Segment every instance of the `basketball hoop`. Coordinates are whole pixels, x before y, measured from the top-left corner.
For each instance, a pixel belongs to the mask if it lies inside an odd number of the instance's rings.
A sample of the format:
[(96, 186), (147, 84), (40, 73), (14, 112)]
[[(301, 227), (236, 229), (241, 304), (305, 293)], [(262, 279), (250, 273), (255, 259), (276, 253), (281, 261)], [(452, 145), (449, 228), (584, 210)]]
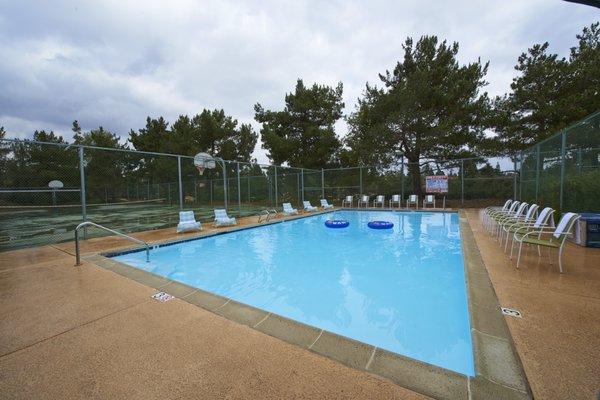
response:
[(198, 171), (200, 175), (203, 175), (205, 169), (214, 169), (216, 166), (216, 162), (214, 158), (210, 154), (206, 153), (199, 153), (194, 156), (194, 164)]

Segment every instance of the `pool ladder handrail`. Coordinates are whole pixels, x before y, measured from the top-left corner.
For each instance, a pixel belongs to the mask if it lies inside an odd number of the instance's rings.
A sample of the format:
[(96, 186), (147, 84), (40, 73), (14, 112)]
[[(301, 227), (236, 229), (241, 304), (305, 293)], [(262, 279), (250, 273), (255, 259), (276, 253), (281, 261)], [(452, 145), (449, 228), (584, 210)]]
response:
[[(272, 217), (276, 217), (278, 212), (276, 211), (278, 210), (270, 209), (272, 210), (266, 209), (262, 211), (264, 213), (260, 215), (259, 214), (258, 223), (264, 222), (268, 222)], [(265, 217), (265, 218), (263, 221), (262, 218)]]
[(137, 243), (141, 244), (145, 246), (146, 256), (146, 262), (149, 262), (149, 257), (150, 245), (146, 242), (123, 233), (106, 227), (95, 223), (90, 221), (86, 221), (79, 224), (75, 229), (75, 237), (76, 259), (76, 267), (81, 265), (80, 255), (79, 236), (79, 230), (84, 227), (89, 226), (93, 226), (104, 230), (114, 234), (128, 239)]

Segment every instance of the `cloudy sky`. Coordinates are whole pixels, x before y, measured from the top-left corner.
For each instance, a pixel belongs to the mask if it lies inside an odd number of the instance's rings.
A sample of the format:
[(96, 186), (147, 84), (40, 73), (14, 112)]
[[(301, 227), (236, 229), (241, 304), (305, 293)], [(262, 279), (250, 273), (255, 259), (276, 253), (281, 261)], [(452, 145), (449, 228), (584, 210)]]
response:
[[(289, 2), (193, 1), (52, 1), (0, 0), (0, 122), (11, 137), (30, 137), (35, 129), (54, 130), (71, 139), (70, 124), (76, 118), (86, 130), (101, 125), (126, 139), (129, 130), (143, 127), (146, 116), (163, 116), (171, 122), (181, 114), (194, 114), (205, 108), (221, 108), (242, 122), (253, 122), (253, 105), (258, 102), (269, 108), (282, 108), (284, 94), (292, 89), (296, 79), (333, 85), (343, 81), (346, 113), (351, 112), (367, 81), (377, 82), (377, 74), (393, 67), (402, 57), (402, 44), (405, 38), (431, 34), (460, 43), (459, 59), (464, 63), (480, 58), (490, 62), (487, 91), (493, 95), (505, 93), (509, 87), (518, 55), (534, 43), (550, 41), (552, 51), (566, 56), (581, 29), (600, 18), (599, 9), (558, 0), (448, 1), (293, 1)], [(255, 154), (261, 162), (267, 159), (258, 145)], [(338, 134), (344, 136), (346, 127), (343, 123), (337, 125)]]

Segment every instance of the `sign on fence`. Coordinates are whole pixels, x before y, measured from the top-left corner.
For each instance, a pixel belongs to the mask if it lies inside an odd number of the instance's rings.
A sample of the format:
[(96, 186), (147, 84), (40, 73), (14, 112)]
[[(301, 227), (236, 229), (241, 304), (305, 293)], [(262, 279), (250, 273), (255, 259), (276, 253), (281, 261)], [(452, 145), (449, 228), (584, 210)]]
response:
[(426, 193), (448, 193), (448, 176), (442, 175), (440, 176), (426, 176)]

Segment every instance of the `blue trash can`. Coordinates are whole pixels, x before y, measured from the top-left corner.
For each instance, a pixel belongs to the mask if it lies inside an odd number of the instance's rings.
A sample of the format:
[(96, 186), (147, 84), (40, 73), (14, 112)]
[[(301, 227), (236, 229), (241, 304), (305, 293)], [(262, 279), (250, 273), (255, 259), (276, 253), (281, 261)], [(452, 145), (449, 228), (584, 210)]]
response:
[(581, 246), (589, 247), (600, 248), (600, 214), (594, 213), (580, 213), (580, 218), (576, 227), (574, 241)]

